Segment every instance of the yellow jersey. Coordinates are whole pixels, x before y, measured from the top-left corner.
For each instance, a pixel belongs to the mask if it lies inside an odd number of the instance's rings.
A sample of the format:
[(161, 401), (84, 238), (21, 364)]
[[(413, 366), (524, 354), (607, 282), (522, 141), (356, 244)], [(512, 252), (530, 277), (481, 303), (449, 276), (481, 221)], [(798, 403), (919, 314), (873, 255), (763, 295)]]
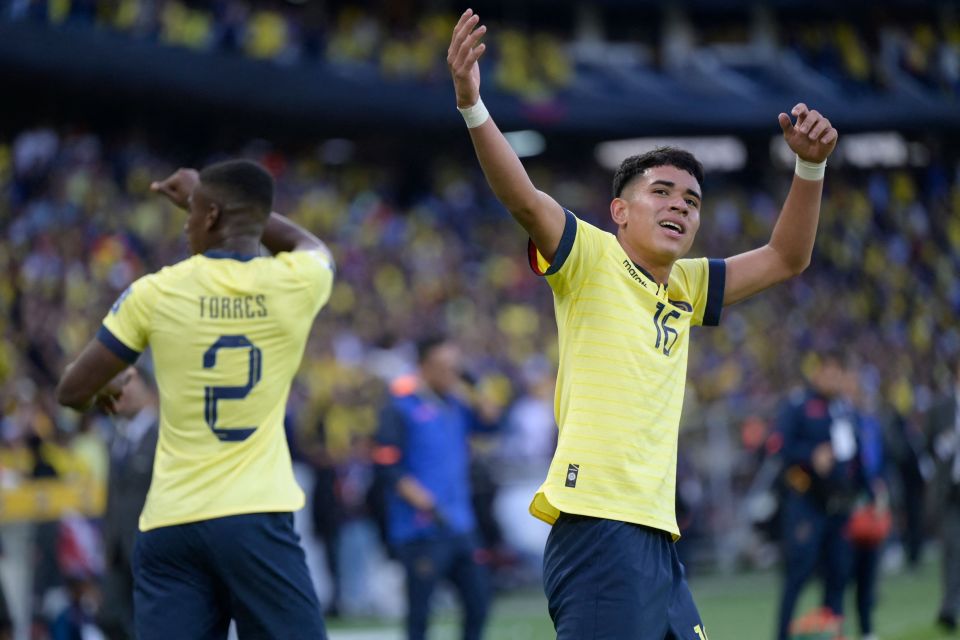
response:
[(290, 383), (297, 372), (314, 318), (330, 296), (334, 268), (325, 251), (294, 251), (263, 258), (216, 252), (197, 255), (135, 281), (115, 302), (96, 336), (114, 353), (131, 364), (147, 346), (151, 348), (160, 399), (160, 430), (151, 484), (139, 524), (141, 530), (245, 513), (294, 511), (302, 507), (305, 497), (295, 481), (283, 424)]
[(565, 229), (552, 265), (530, 243), (530, 265), (547, 280), (554, 294), (560, 358), (555, 401), (555, 415), (559, 429), (558, 444), (546, 479), (532, 500), (530, 514), (551, 524), (564, 512), (640, 524), (679, 535), (675, 512), (675, 490), (678, 432), (685, 385), (689, 331), (691, 325), (717, 325), (722, 307), (725, 273), (724, 260), (686, 259), (676, 261), (665, 287), (629, 258), (615, 236), (586, 223), (567, 211)]

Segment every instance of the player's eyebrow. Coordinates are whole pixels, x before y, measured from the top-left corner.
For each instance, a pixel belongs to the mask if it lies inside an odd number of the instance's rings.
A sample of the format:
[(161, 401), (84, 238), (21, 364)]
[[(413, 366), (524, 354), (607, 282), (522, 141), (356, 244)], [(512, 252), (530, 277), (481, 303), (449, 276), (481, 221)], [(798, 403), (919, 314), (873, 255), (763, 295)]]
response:
[[(662, 179), (651, 181), (650, 185), (656, 184), (663, 185), (672, 188), (676, 186), (675, 182)], [(702, 197), (699, 193), (692, 189), (687, 188), (685, 193), (696, 197), (698, 201), (702, 201)]]

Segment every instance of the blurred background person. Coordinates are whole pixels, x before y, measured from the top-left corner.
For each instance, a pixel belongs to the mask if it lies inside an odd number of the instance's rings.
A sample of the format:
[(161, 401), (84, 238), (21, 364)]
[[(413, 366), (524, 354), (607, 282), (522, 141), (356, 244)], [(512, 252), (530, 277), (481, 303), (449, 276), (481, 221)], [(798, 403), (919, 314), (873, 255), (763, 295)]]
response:
[(952, 387), (930, 410), (927, 417), (927, 431), (937, 465), (934, 483), (935, 501), (940, 517), (942, 555), (942, 595), (937, 620), (940, 626), (953, 633), (957, 628), (957, 617), (960, 612), (960, 357), (951, 366)]
[(787, 640), (796, 603), (805, 584), (818, 568), (823, 569), (825, 617), (842, 618), (844, 590), (851, 571), (852, 553), (845, 529), (859, 489), (862, 485), (862, 472), (857, 457), (856, 415), (845, 393), (847, 389), (847, 368), (844, 354), (838, 351), (823, 351), (818, 354), (808, 388), (792, 395), (778, 419), (777, 427), (783, 438), (782, 454), (786, 487), (782, 514), (784, 577), (777, 631), (777, 640)]
[(110, 460), (106, 510), (103, 517), (102, 531), (106, 565), (103, 580), (103, 597), (97, 620), (98, 625), (109, 640), (131, 640), (135, 637), (133, 623), (133, 553), (139, 519), (151, 482), (159, 425), (159, 405), (154, 378), (151, 372), (149, 358), (142, 358), (136, 366), (128, 368), (121, 374), (125, 379), (117, 405), (114, 434), (110, 446)]
[(854, 410), (858, 444), (858, 458), (865, 484), (858, 500), (860, 504), (852, 513), (846, 534), (851, 540), (853, 555), (851, 576), (855, 589), (855, 600), (859, 633), (862, 640), (877, 640), (874, 630), (874, 612), (881, 557), (891, 525), (888, 490), (885, 478), (884, 449), (882, 425), (874, 410), (876, 401), (864, 386), (856, 366), (850, 366), (847, 371), (846, 392)]
[(458, 592), (464, 609), (462, 637), (466, 640), (478, 640), (482, 635), (491, 599), (488, 568), (480, 562), (477, 522), (471, 502), (469, 438), (472, 432), (496, 428), (491, 416), (478, 414), (460, 395), (463, 391), (461, 356), (457, 345), (445, 336), (431, 336), (417, 343), (418, 365), (417, 376), (398, 379), (393, 385), (388, 403), (382, 412), (376, 442), (375, 458), (381, 474), (388, 478), (388, 535), (406, 572), (408, 640), (423, 640), (426, 636), (432, 595), (441, 580), (448, 580)]
[[(11, 640), (13, 632), (13, 620), (11, 616), (6, 596), (5, 589), (2, 579), (0, 582), (0, 640)], [(2, 537), (0, 537), (0, 558), (4, 556), (4, 551), (2, 543)]]

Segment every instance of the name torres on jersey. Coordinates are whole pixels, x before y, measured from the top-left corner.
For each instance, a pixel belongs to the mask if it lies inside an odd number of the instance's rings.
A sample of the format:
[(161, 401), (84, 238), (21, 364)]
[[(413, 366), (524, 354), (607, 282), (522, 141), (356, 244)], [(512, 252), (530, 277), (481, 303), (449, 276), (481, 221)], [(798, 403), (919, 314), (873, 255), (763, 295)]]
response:
[(200, 318), (219, 319), (250, 319), (268, 317), (268, 312), (265, 295), (259, 294), (257, 295), (235, 296), (199, 296)]

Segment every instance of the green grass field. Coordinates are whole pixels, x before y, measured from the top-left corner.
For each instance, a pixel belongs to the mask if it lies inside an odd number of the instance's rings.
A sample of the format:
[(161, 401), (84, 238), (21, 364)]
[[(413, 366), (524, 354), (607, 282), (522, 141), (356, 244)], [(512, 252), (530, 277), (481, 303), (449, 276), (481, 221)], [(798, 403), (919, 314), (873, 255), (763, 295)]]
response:
[[(705, 576), (692, 581), (691, 585), (711, 640), (770, 640), (773, 636), (774, 621), (780, 590), (779, 574), (773, 573), (756, 573), (727, 577)], [(919, 572), (882, 576), (879, 588), (879, 599), (875, 614), (875, 631), (882, 640), (943, 640), (960, 637), (941, 634), (933, 624), (939, 601), (939, 567), (934, 563), (926, 563)], [(501, 597), (496, 602), (486, 640), (546, 640), (555, 638), (546, 610), (545, 598), (538, 591)], [(354, 623), (330, 623), (330, 640), (401, 640), (400, 625), (365, 625)], [(453, 615), (440, 615), (431, 627), (431, 640), (455, 640), (459, 638)], [(813, 607), (820, 595), (819, 585), (810, 584), (805, 591), (799, 608), (801, 612)], [(847, 621), (847, 637), (852, 640), (858, 637), (853, 619)], [(854, 607), (851, 599), (848, 603), (848, 614), (853, 612)]]

